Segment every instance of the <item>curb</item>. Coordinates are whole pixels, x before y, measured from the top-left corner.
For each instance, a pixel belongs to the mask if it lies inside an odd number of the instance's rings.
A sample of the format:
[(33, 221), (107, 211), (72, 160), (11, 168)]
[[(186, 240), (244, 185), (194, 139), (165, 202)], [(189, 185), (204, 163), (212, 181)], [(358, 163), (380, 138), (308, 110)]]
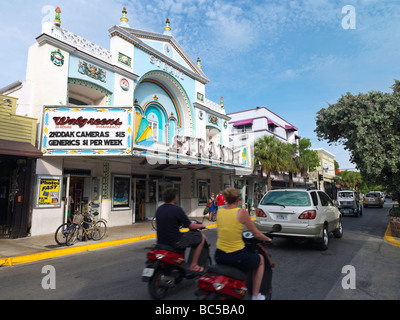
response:
[(0, 259), (0, 266), (4, 265), (9, 266), (25, 263), (37, 261), (46, 259), (56, 257), (67, 255), (104, 248), (112, 246), (124, 244), (149, 239), (156, 238), (156, 233), (152, 234), (130, 238), (123, 239), (119, 240), (115, 240), (104, 242), (67, 248), (54, 250), (46, 252), (42, 252), (33, 254), (20, 256), (5, 258)]
[(391, 234), (391, 232), (390, 223), (387, 228), (384, 236), (384, 240), (390, 244), (395, 246), (400, 247), (400, 241), (396, 240)]
[[(13, 266), (13, 265), (37, 261), (56, 257), (94, 250), (102, 248), (135, 242), (145, 240), (152, 239), (156, 238), (156, 233), (152, 233), (150, 234), (128, 238), (97, 243), (88, 245), (84, 245), (54, 250), (46, 252), (42, 252), (33, 254), (20, 256), (5, 258), (0, 259), (0, 267), (4, 265), (7, 266)], [(206, 229), (216, 227), (216, 224), (211, 224), (206, 226)], [(181, 231), (185, 233), (188, 229), (184, 230)]]

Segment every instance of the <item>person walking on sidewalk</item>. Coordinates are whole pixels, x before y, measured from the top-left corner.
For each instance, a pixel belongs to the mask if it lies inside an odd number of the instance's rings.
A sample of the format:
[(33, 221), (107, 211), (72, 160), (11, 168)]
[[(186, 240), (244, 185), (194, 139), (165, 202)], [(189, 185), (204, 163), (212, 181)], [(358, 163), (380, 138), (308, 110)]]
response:
[(215, 199), (216, 201), (214, 193), (211, 193), (211, 197), (209, 198), (207, 206), (209, 206), (210, 210), (209, 208), (209, 221), (212, 221), (212, 217), (214, 213), (215, 209), (216, 211)]

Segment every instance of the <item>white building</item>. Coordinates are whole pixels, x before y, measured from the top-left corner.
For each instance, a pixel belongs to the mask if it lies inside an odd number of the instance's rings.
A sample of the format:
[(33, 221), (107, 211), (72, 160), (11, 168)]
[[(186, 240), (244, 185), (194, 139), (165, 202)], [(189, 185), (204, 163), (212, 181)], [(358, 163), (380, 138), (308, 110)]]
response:
[(252, 172), (250, 158), (241, 156), (246, 147), (235, 151), (229, 146), (228, 117), (223, 106), (207, 99), (205, 86), (209, 81), (203, 72), (200, 63), (192, 60), (172, 35), (168, 18), (162, 34), (130, 28), (125, 7), (120, 24), (109, 28), (110, 49), (103, 48), (71, 31), (61, 27), (60, 11), (57, 7), (55, 22), (45, 22), (42, 26), (42, 32), (29, 49), (25, 81), (14, 83), (3, 89), (3, 93), (17, 97), (21, 102), (17, 107), (17, 113), (40, 119), (37, 146), (44, 154), (36, 164), (33, 209), (26, 212), (31, 222), (29, 227), (31, 236), (52, 233), (67, 217), (69, 210), (83, 212), (95, 208), (110, 226), (127, 225), (153, 217), (156, 209), (162, 202), (161, 194), (166, 187), (173, 186), (179, 189), (180, 204), (189, 215), (201, 216), (210, 193), (231, 185), (231, 174)]
[[(257, 139), (265, 135), (272, 135), (276, 137), (284, 143), (298, 144), (299, 139), (298, 130), (295, 126), (280, 116), (270, 110), (264, 106), (227, 114), (231, 119), (229, 122), (229, 132), (230, 142), (236, 147), (246, 145), (250, 145), (251, 151), (253, 151), (252, 147)], [(242, 199), (246, 201), (250, 199), (253, 205), (257, 205), (260, 198), (266, 191), (266, 183), (265, 178), (261, 179), (255, 174), (246, 176), (236, 176), (234, 181), (237, 187), (242, 187)], [(282, 173), (271, 174), (273, 188), (281, 188), (289, 186), (289, 179), (288, 174)], [(294, 185), (305, 185), (304, 178), (299, 175), (293, 178)]]

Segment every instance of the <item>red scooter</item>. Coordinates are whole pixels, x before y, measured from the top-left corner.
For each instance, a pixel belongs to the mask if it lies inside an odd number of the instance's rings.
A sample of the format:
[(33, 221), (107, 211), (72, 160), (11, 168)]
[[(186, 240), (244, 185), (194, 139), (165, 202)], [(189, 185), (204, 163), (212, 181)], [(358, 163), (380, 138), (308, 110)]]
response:
[[(246, 273), (232, 266), (216, 264), (208, 268), (208, 272), (199, 278), (197, 284), (198, 288), (196, 295), (205, 300), (228, 300), (237, 299), (241, 300), (250, 298), (252, 290), (252, 272)], [(272, 295), (272, 270), (274, 266), (271, 262), (269, 256), (262, 245), (260, 240), (256, 239), (250, 231), (245, 231), (242, 236), (245, 243), (246, 249), (250, 252), (261, 254), (264, 258), (264, 273), (260, 289), (260, 293), (265, 296), (267, 300), (270, 300)], [(276, 225), (273, 232), (277, 232), (281, 230), (281, 225)], [(271, 236), (269, 232), (266, 236)]]
[[(147, 258), (146, 267), (143, 269), (142, 276), (143, 281), (148, 282), (148, 287), (150, 295), (155, 299), (158, 300), (165, 298), (169, 289), (174, 287), (181, 282), (184, 278), (188, 279), (192, 279), (200, 275), (195, 272), (191, 272), (189, 268), (192, 258), (194, 248), (190, 250), (189, 256), (186, 263), (185, 256), (185, 249), (176, 249), (170, 246), (162, 244), (156, 244), (151, 250), (147, 252)], [(211, 265), (211, 258), (209, 252), (209, 244), (206, 239), (197, 264), (205, 268)]]

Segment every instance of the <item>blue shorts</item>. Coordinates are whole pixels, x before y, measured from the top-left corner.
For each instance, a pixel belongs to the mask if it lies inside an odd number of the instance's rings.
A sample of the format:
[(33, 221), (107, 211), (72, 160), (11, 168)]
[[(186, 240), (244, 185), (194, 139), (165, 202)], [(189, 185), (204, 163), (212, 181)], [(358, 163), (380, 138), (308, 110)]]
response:
[(217, 264), (229, 265), (240, 269), (245, 272), (249, 272), (255, 270), (259, 266), (260, 262), (260, 256), (256, 253), (251, 253), (246, 250), (246, 248), (230, 253), (226, 253), (222, 250), (216, 249), (215, 254), (215, 260)]

